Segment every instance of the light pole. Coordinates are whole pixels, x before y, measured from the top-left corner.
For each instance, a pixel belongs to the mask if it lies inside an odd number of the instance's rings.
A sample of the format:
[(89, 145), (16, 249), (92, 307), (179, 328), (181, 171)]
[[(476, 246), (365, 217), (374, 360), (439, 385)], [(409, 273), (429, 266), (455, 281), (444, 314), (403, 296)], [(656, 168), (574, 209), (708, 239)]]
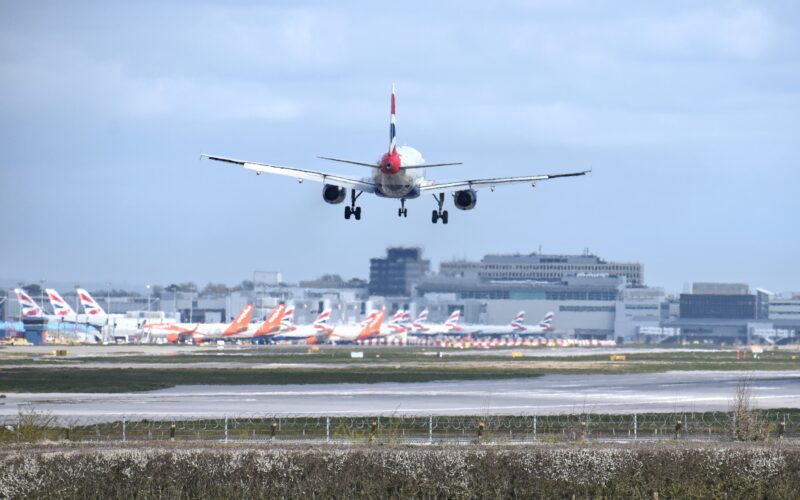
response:
[(106, 282), (107, 288), (107, 294), (106, 311), (107, 315), (110, 315), (111, 313), (110, 300), (111, 282)]
[(151, 309), (151, 286), (149, 283), (147, 286), (146, 284), (147, 292), (147, 307), (148, 313)]
[(40, 289), (40, 303), (43, 308), (44, 302), (44, 285), (47, 281), (42, 279), (40, 281), (39, 279)]

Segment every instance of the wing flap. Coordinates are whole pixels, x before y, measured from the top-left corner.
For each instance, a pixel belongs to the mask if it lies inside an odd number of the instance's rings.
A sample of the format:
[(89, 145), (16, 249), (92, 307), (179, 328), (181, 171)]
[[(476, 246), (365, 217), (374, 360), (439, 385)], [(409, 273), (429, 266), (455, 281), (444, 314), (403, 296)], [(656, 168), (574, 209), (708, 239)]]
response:
[(368, 181), (315, 171), (305, 169), (252, 162), (204, 154), (200, 156), (211, 160), (234, 164), (258, 173), (266, 173), (290, 177), (298, 180), (302, 182), (306, 180), (326, 184), (330, 184), (342, 187), (370, 193), (375, 192), (376, 187), (374, 183)]

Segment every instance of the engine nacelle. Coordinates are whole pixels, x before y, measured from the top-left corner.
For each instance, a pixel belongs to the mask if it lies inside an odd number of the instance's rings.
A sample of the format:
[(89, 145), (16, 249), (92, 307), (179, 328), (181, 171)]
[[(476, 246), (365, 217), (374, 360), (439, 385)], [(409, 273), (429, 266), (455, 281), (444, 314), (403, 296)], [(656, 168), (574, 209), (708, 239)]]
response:
[(323, 197), (324, 201), (330, 204), (338, 204), (344, 201), (347, 193), (347, 189), (345, 188), (329, 184), (325, 184), (323, 188)]
[(477, 202), (477, 191), (470, 189), (455, 192), (453, 196), (454, 202), (455, 207), (461, 210), (470, 210), (474, 208)]

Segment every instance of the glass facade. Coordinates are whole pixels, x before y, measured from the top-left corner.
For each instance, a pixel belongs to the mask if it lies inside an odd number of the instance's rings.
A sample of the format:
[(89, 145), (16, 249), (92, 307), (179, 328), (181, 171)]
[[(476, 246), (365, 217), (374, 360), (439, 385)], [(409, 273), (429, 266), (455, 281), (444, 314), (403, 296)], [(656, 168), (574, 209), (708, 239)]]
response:
[(717, 295), (695, 294), (680, 294), (680, 317), (692, 319), (712, 318), (719, 319), (756, 319), (756, 299), (754, 295)]

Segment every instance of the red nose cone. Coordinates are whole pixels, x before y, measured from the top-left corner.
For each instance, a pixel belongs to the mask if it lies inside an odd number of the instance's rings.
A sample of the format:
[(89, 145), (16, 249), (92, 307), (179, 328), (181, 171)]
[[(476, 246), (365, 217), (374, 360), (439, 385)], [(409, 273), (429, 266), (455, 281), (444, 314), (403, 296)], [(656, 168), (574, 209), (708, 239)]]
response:
[(381, 160), (380, 168), (382, 173), (389, 174), (395, 174), (399, 172), (401, 167), (401, 161), (399, 156), (396, 152), (393, 154), (386, 154)]

